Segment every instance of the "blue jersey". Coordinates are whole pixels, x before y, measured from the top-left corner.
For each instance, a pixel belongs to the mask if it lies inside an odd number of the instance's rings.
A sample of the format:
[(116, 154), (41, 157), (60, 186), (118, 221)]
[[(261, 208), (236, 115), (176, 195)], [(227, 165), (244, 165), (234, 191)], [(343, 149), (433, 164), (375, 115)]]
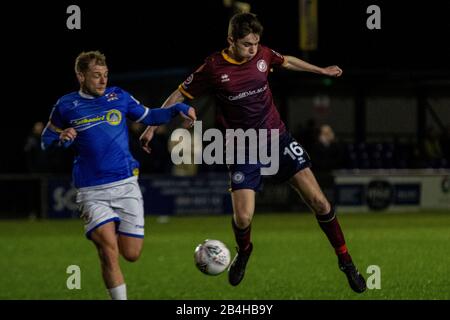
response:
[(150, 111), (127, 92), (117, 87), (106, 88), (105, 95), (98, 97), (94, 97), (78, 92), (68, 94), (59, 99), (52, 111), (50, 117), (51, 124), (61, 130), (72, 127), (77, 131), (77, 136), (72, 145), (76, 153), (73, 168), (73, 178), (75, 187), (80, 188), (105, 184), (125, 179), (133, 175), (137, 175), (139, 164), (132, 156), (129, 149), (129, 139), (126, 118), (138, 122), (144, 119)]

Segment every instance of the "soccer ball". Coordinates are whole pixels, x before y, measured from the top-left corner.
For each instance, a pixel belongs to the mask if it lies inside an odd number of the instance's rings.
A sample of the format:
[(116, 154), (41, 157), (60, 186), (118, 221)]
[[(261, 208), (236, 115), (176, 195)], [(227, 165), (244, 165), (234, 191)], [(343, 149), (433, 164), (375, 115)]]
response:
[(198, 245), (195, 249), (194, 256), (195, 264), (198, 269), (205, 274), (210, 275), (218, 275), (226, 270), (226, 269), (230, 263), (230, 252), (226, 245), (222, 242), (218, 240), (213, 240), (207, 239), (202, 243)]

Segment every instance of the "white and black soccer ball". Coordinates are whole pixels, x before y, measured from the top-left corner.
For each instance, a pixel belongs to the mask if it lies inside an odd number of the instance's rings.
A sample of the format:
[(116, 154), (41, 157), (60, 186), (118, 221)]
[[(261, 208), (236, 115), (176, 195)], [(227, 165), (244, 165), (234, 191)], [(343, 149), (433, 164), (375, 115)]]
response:
[(218, 240), (207, 239), (202, 243), (198, 245), (195, 249), (194, 256), (195, 264), (198, 269), (205, 274), (210, 275), (218, 275), (225, 271), (229, 265), (231, 260), (230, 256), (230, 252), (226, 245), (222, 242)]

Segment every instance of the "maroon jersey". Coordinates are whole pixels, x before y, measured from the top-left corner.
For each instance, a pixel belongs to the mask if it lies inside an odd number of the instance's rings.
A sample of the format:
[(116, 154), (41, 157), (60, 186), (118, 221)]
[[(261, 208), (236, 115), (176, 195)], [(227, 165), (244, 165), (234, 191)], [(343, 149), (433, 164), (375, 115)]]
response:
[(236, 61), (226, 54), (225, 50), (213, 54), (206, 59), (204, 63), (179, 86), (181, 93), (188, 98), (192, 99), (205, 93), (211, 93), (215, 95), (222, 121), (225, 128), (237, 129), (241, 128), (245, 130), (250, 128), (259, 129), (279, 129), (280, 134), (284, 133), (286, 129), (274, 104), (272, 94), (268, 82), (268, 74), (271, 66), (280, 66), (284, 60), (283, 56), (267, 47), (260, 45), (257, 53), (251, 60), (241, 63)]

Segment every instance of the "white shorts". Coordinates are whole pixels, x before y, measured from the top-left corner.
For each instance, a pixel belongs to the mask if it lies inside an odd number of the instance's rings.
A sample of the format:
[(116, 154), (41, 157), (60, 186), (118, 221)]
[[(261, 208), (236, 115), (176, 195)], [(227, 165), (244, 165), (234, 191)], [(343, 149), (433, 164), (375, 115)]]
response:
[(126, 236), (144, 238), (144, 211), (142, 194), (136, 176), (134, 176), (123, 180), (104, 185), (77, 189), (76, 203), (79, 204), (80, 216), (85, 222), (85, 230), (86, 236), (89, 240), (91, 234), (95, 229), (104, 224), (112, 221), (116, 221), (116, 231)]

